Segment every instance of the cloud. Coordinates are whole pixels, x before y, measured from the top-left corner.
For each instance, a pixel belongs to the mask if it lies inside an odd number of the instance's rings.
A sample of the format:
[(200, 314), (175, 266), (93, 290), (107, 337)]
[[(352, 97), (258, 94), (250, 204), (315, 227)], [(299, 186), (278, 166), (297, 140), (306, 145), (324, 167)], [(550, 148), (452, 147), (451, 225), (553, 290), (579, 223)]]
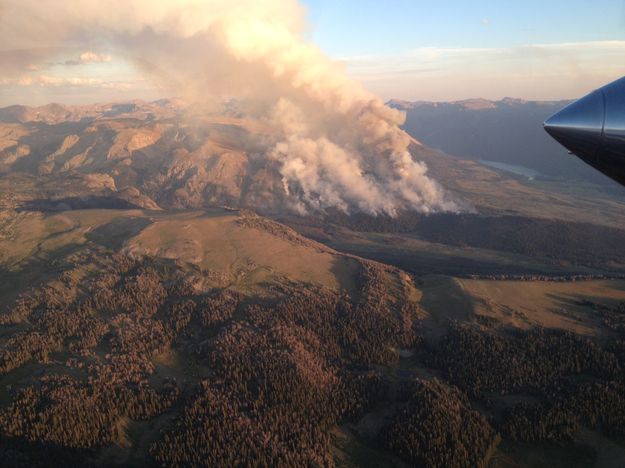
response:
[(105, 63), (113, 61), (110, 55), (101, 54), (89, 51), (80, 54), (78, 59), (68, 60), (62, 63), (63, 65), (68, 66), (74, 66), (87, 64), (94, 63)]
[[(146, 77), (176, 95), (207, 109), (224, 99), (234, 98), (249, 116), (262, 120), (273, 129), (274, 138), (262, 140), (267, 165), (277, 165), (290, 208), (300, 212), (331, 207), (394, 215), (398, 210), (408, 209), (426, 212), (458, 209), (438, 184), (428, 177), (426, 166), (412, 159), (408, 150), (411, 140), (400, 128), (405, 115), (388, 107), (377, 97), (347, 75), (342, 65), (330, 60), (316, 47), (304, 39), (306, 31), (305, 10), (297, 0), (181, 0), (177, 1), (129, 0), (90, 1), (80, 0), (4, 0), (5, 13), (0, 20), (0, 47), (13, 50), (84, 46), (97, 51), (101, 46), (132, 61)], [(54, 78), (44, 85), (55, 86)]]
[[(98, 53), (91, 51), (86, 51), (78, 54), (75, 47), (60, 47), (47, 45), (35, 48), (25, 48), (9, 49), (0, 47), (0, 75), (5, 77), (10, 76), (20, 75), (26, 72), (30, 72), (37, 71), (59, 65), (66, 66), (74, 66), (95, 63), (107, 63), (113, 60), (111, 55)], [(68, 60), (64, 58), (71, 54), (76, 57)], [(62, 61), (51, 61), (51, 59), (62, 59)]]
[(394, 57), (348, 57), (344, 59), (349, 73), (368, 87), (387, 99), (396, 98), (411, 100), (448, 100), (481, 97), (495, 99), (510, 96), (532, 99), (566, 99), (581, 95), (623, 75), (625, 71), (622, 58), (625, 53), (625, 41), (593, 41), (547, 44), (531, 44), (513, 47), (471, 48), (452, 48), (422, 47)]
[(110, 55), (99, 54), (91, 51), (87, 52), (83, 52), (79, 57), (81, 62), (86, 63), (95, 63), (110, 62), (112, 59)]

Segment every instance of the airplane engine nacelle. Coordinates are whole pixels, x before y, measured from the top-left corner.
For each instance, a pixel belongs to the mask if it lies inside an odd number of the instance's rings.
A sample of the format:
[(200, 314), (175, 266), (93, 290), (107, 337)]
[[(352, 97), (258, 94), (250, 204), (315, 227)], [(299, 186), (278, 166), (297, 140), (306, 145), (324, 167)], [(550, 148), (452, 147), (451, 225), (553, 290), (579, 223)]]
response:
[(621, 184), (625, 186), (625, 77), (595, 91), (572, 103), (548, 119), (544, 124), (545, 129), (550, 135), (571, 152), (587, 163)]

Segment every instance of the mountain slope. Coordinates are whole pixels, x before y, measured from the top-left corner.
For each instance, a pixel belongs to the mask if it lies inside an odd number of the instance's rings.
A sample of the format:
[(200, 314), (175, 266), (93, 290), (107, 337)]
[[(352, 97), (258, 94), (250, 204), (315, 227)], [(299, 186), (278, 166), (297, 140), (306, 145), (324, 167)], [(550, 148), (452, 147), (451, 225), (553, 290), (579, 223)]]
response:
[[(174, 212), (131, 210), (76, 210), (64, 212), (0, 212), (0, 336), (0, 458), (6, 464), (46, 465), (51, 459), (59, 463), (143, 465), (148, 462), (169, 465), (188, 464), (200, 454), (219, 464), (232, 464), (236, 459), (303, 464), (332, 460), (327, 432), (348, 414), (358, 414), (379, 387), (381, 375), (372, 365), (397, 361), (400, 347), (411, 346), (419, 314), (417, 290), (409, 277), (397, 269), (339, 253), (307, 239), (284, 226), (251, 213), (219, 210)], [(194, 413), (194, 408), (207, 406), (218, 413)], [(309, 429), (294, 434), (293, 425)], [(263, 431), (274, 434), (268, 441)]]

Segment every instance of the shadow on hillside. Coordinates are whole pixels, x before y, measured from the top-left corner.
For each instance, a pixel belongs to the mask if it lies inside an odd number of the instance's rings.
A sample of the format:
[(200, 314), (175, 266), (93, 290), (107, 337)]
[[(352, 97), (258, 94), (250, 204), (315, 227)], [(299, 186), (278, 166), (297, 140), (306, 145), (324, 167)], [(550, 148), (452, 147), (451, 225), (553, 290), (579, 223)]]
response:
[(112, 220), (108, 223), (98, 227), (85, 234), (85, 237), (92, 242), (117, 250), (123, 247), (124, 243), (129, 239), (137, 235), (147, 227), (151, 225), (152, 221), (148, 218), (134, 217), (121, 217)]
[(142, 209), (141, 207), (121, 198), (110, 196), (89, 196), (85, 197), (70, 197), (58, 199), (38, 199), (25, 202), (15, 210), (19, 212), (32, 211), (53, 212), (74, 210), (97, 209), (117, 209), (121, 210), (134, 209)]

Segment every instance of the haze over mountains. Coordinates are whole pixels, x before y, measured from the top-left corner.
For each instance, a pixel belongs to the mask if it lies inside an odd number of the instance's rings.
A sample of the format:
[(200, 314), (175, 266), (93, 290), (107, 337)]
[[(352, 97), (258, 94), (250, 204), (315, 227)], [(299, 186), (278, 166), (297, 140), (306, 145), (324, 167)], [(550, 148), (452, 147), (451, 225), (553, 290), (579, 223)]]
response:
[(493, 101), (478, 99), (454, 102), (410, 102), (395, 100), (388, 102), (391, 106), (406, 112), (407, 118), (403, 127), (407, 132), (427, 145), (460, 158), (495, 162), (524, 167), (537, 172), (537, 176), (584, 180), (611, 186), (616, 184), (578, 159), (570, 155), (556, 142), (545, 133), (542, 127), (542, 122), (566, 105), (570, 101), (528, 101), (510, 98), (499, 101)]
[[(434, 183), (425, 178), (421, 196), (415, 193), (396, 205), (392, 193), (411, 186), (399, 176), (388, 181), (395, 187), (385, 194), (365, 190), (367, 184), (377, 178), (364, 174), (361, 165), (312, 148), (313, 160), (296, 152), (289, 153), (295, 159), (285, 160), (275, 153), (275, 142), (282, 138), (281, 132), (262, 119), (244, 118), (233, 108), (224, 113), (183, 117), (183, 109), (167, 100), (154, 103), (132, 103), (102, 106), (67, 107), (59, 105), (31, 108), (16, 106), (0, 110), (0, 121), (4, 122), (2, 137), (4, 151), (0, 162), (3, 166), (34, 174), (65, 173), (74, 169), (83, 174), (105, 172), (123, 178), (117, 180), (119, 186), (148, 184), (141, 191), (169, 206), (197, 206), (205, 201), (254, 207), (265, 210), (288, 210), (304, 213), (328, 207), (392, 213), (401, 207), (425, 211), (442, 208), (457, 210), (457, 205)], [(419, 166), (418, 173), (425, 174), (425, 166)], [(128, 166), (120, 174), (119, 165)], [(182, 197), (185, 201), (175, 202), (176, 197)], [(358, 181), (351, 177), (365, 177)]]
[[(153, 103), (136, 102), (99, 106), (67, 107), (58, 104), (35, 108), (17, 106), (0, 109), (0, 122), (2, 122), (0, 168), (3, 172), (16, 171), (32, 176), (45, 176), (75, 174), (77, 178), (91, 176), (91, 184), (100, 177), (101, 189), (116, 192), (132, 189), (151, 201), (164, 208), (182, 208), (215, 205), (243, 206), (269, 212), (309, 213), (327, 207), (376, 213), (378, 209), (392, 214), (401, 206), (421, 211), (434, 209), (425, 199), (430, 197), (447, 196), (434, 184), (424, 199), (418, 195), (395, 206), (392, 200), (383, 201), (392, 191), (384, 195), (366, 192), (353, 192), (366, 188), (355, 181), (349, 182), (352, 176), (373, 180), (361, 173), (362, 169), (322, 151), (313, 161), (293, 154), (294, 160), (286, 160), (275, 154), (274, 142), (282, 138), (281, 133), (264, 120), (244, 117), (231, 103), (224, 112), (201, 115), (190, 113), (180, 102), (160, 101)], [(406, 183), (401, 177), (388, 180), (400, 191)], [(449, 208), (458, 209), (453, 201), (439, 202)], [(287, 173), (292, 170), (304, 177), (291, 179)], [(411, 145), (418, 154), (420, 145), (413, 141)], [(367, 203), (370, 196), (375, 200), (374, 204)]]

